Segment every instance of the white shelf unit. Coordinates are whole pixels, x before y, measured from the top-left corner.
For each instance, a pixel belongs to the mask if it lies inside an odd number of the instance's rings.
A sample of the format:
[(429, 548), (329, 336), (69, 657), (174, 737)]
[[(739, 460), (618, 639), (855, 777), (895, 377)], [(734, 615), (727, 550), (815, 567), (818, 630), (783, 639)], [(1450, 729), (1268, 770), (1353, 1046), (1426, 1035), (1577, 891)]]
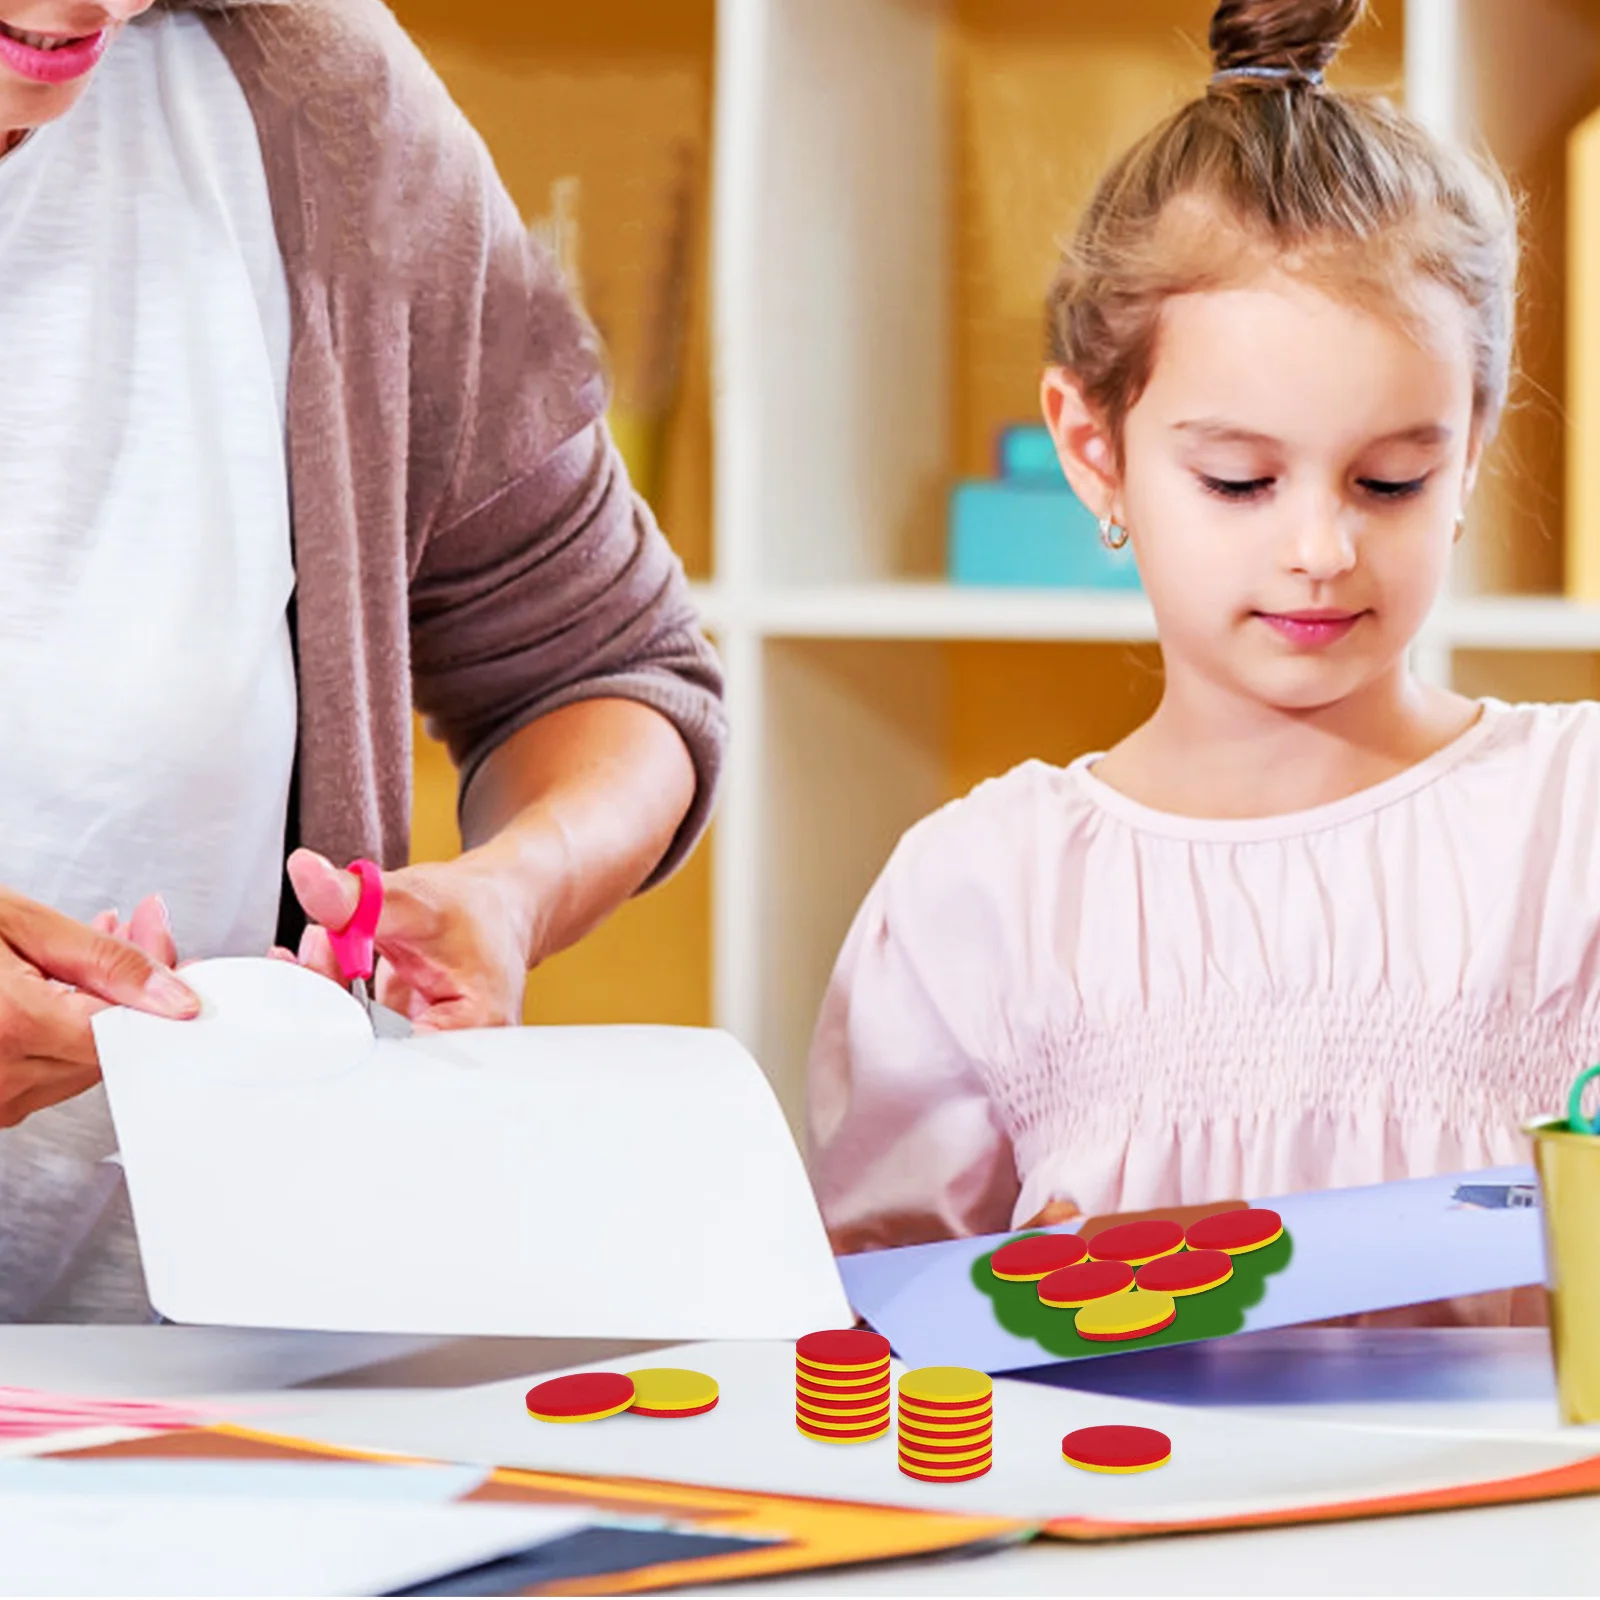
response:
[[(713, 235), (715, 488), (714, 575), (697, 592), (724, 656), (734, 734), (713, 859), (714, 1015), (761, 1059), (797, 1127), (803, 1114), (806, 1047), (829, 970), (854, 910), (903, 829), (950, 797), (951, 652), (977, 642), (1052, 650), (1143, 645), (1155, 639), (1151, 611), (1141, 595), (959, 589), (940, 582), (944, 495), (965, 460), (951, 397), (960, 370), (957, 229), (983, 201), (963, 192), (958, 139), (1009, 114), (999, 100), (978, 105), (955, 65), (985, 51), (1035, 95), (1052, 72), (1104, 143), (1066, 152), (1072, 188), (1157, 114), (1097, 85), (1120, 10), (1060, 0), (1046, 41), (984, 32), (988, 15), (1043, 15), (1042, 0), (879, 0), (721, 0), (718, 19)], [(1600, 653), (1600, 611), (1541, 596), (1471, 594), (1457, 584), (1418, 640), (1417, 667), (1434, 681), (1448, 680), (1459, 652)], [(1404, 90), (1430, 126), (1450, 132), (1464, 121), (1473, 9), (1507, 0), (1396, 0), (1379, 10), (1388, 29), (1404, 23)], [(1041, 305), (1053, 240), (1072, 215), (1030, 213), (1038, 195), (1021, 191), (1003, 205), (991, 195), (985, 226), (1038, 230)], [(1145, 73), (1147, 103), (1198, 83), (1203, 61), (1191, 45), (1176, 46)], [(1207, 0), (1141, 0), (1203, 40)]]

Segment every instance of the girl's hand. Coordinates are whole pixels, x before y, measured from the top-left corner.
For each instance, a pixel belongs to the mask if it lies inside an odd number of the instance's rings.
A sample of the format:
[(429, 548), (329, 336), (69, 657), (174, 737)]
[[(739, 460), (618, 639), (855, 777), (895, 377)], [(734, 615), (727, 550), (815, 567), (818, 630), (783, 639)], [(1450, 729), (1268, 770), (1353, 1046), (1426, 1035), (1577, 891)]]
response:
[[(527, 968), (528, 935), (519, 911), (502, 879), (470, 852), (452, 862), (414, 866), (383, 874), (384, 902), (375, 940), (379, 957), (373, 997), (408, 1018), (419, 1033), (516, 1024), (521, 1019)], [(302, 848), (290, 857), (287, 871), (310, 921), (297, 956), (281, 949), (273, 951), (343, 983), (326, 931), (346, 926), (359, 902), (359, 879), (316, 853)]]
[[(99, 1065), (90, 1024), (94, 1015), (112, 1005), (124, 1005), (169, 1018), (190, 1019), (200, 1011), (200, 1000), (158, 960), (135, 943), (112, 937), (40, 904), (0, 888), (0, 1126), (11, 1128), (38, 1111), (78, 1096), (99, 1080)], [(140, 928), (147, 932), (150, 912)]]

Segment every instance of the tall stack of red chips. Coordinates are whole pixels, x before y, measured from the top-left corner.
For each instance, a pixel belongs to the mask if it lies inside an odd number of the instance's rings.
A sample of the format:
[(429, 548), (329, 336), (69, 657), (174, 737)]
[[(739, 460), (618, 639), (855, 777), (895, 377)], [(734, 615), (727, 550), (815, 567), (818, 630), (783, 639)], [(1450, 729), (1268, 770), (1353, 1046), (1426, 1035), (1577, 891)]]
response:
[(890, 1412), (890, 1349), (887, 1339), (868, 1330), (823, 1330), (804, 1336), (796, 1343), (796, 1420), (798, 1429), (810, 1438), (832, 1442), (858, 1442), (878, 1438), (888, 1431)]

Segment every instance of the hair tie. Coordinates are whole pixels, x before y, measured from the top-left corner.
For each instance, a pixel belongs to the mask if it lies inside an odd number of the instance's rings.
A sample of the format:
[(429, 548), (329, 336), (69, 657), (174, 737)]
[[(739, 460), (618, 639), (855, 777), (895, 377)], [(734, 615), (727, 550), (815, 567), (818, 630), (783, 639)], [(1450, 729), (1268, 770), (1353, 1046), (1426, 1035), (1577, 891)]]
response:
[(1217, 71), (1210, 81), (1212, 87), (1235, 80), (1245, 80), (1287, 84), (1304, 83), (1316, 89), (1323, 86), (1323, 72), (1319, 69), (1304, 69), (1295, 67), (1243, 66)]

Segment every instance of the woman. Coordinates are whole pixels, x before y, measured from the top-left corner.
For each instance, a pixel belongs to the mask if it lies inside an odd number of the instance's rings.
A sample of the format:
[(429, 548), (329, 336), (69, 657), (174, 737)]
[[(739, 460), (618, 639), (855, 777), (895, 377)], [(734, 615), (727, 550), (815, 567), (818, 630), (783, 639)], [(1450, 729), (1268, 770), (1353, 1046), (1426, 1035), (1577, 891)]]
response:
[[(327, 936), (354, 908), (354, 879), (334, 866), (369, 854), (388, 870), (379, 994), (426, 1030), (513, 1022), (527, 971), (678, 864), (706, 824), (724, 734), (719, 675), (665, 541), (632, 491), (603, 426), (603, 369), (591, 331), (522, 225), (482, 145), (379, 0), (0, 0), (0, 960), (0, 1319), (139, 1320), (149, 1315), (88, 1023), (107, 1002), (191, 1015), (176, 959), (263, 951), (285, 941), (325, 968)], [(406, 867), (412, 703), (428, 717), (460, 768), (464, 855), (451, 864)]]

